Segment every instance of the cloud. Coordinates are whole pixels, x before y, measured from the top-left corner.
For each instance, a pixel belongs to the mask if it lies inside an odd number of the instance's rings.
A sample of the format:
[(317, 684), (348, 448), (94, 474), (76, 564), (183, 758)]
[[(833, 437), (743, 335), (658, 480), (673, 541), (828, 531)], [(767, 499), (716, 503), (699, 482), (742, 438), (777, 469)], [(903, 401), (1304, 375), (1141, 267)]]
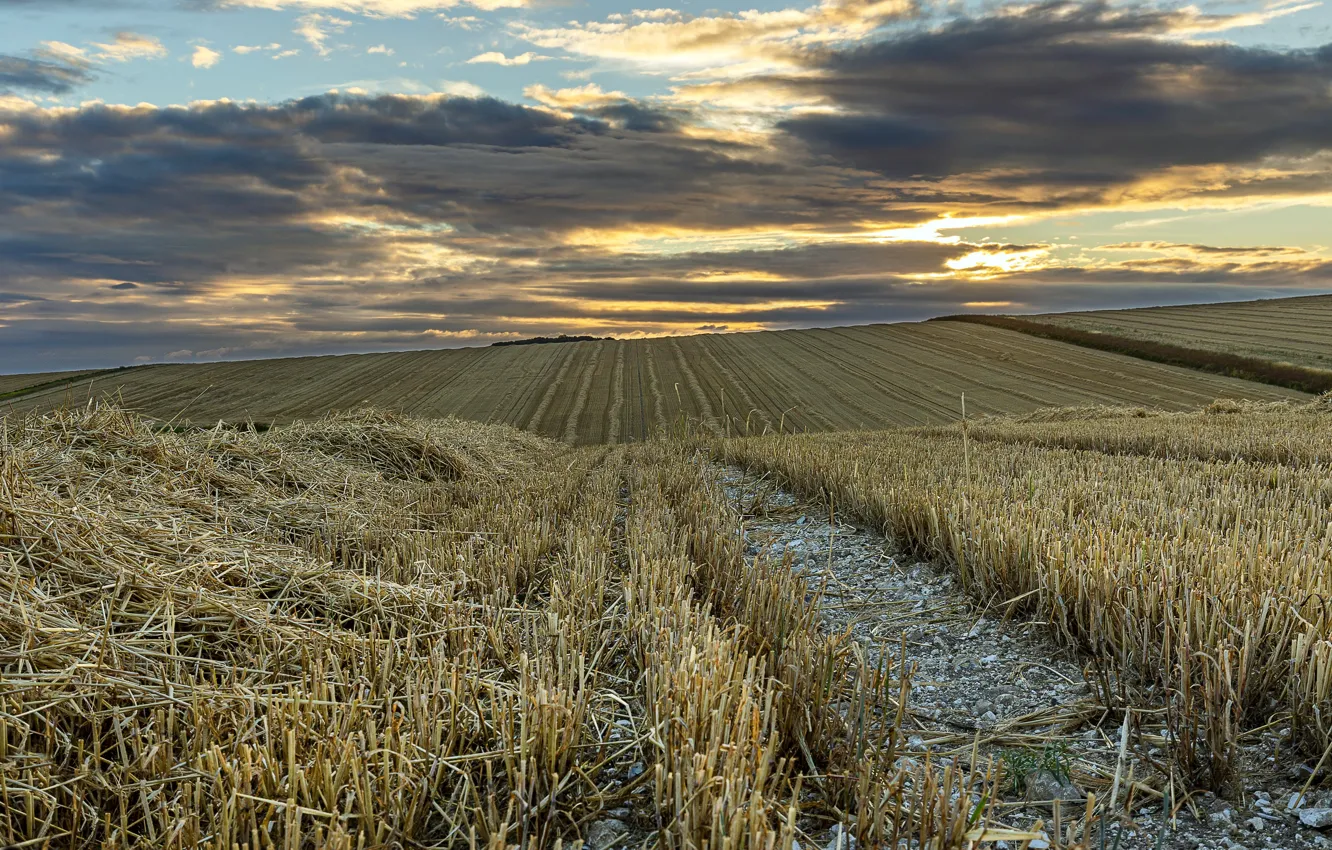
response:
[(197, 68), (211, 68), (218, 64), (221, 58), (221, 53), (202, 45), (197, 45), (194, 49), (191, 59), (191, 64)]
[(509, 58), (501, 52), (491, 51), (474, 56), (467, 60), (468, 64), (490, 63), (505, 66), (523, 66), (535, 61), (551, 59), (552, 57), (540, 55), (533, 52), (526, 52)]
[(642, 132), (674, 132), (683, 128), (691, 116), (687, 110), (667, 105), (656, 105), (636, 100), (619, 91), (605, 92), (594, 82), (583, 86), (553, 90), (539, 84), (524, 88), (524, 96), (569, 116), (577, 114), (598, 118), (618, 128)]
[(613, 105), (627, 101), (629, 97), (620, 91), (605, 92), (598, 84), (590, 83), (583, 86), (553, 90), (541, 84), (530, 85), (524, 89), (524, 96), (550, 107), (563, 110), (583, 110)]
[[(364, 303), (421, 291), (443, 313), (461, 298), (473, 311), (533, 310), (552, 299), (527, 289), (556, 283), (541, 267), (562, 279), (625, 273), (633, 257), (573, 244), (607, 228), (640, 228), (784, 226), (810, 217), (810, 200), (823, 194), (822, 223), (864, 217), (871, 210), (839, 184), (777, 163), (739, 162), (734, 151), (667, 132), (639, 132), (580, 115), (565, 116), (492, 100), (442, 97), (324, 95), (280, 104), (199, 103), (187, 108), (90, 106), (71, 110), (29, 110), (2, 115), (8, 133), (0, 157), (0, 246), (9, 287), (49, 299), (14, 318), (35, 333), (86, 322), (207, 323), (226, 317), (233, 334), (269, 336), (294, 320), (272, 318), (276, 311), (338, 326), (338, 331), (304, 331), (301, 340), (327, 345), (364, 319)], [(575, 289), (528, 325), (577, 312)], [(69, 222), (80, 223), (78, 254), (69, 252)], [(147, 349), (138, 337), (122, 342), (135, 356)], [(173, 346), (213, 350), (224, 342)]]
[(453, 16), (445, 14), (441, 14), (436, 17), (446, 24), (457, 27), (466, 31), (470, 31), (477, 28), (483, 23), (482, 19), (476, 16), (467, 15), (459, 16)]
[(55, 41), (43, 41), (37, 53), (42, 56), (48, 57), (54, 60), (74, 64), (86, 65), (88, 61), (88, 55), (86, 50), (63, 42)]
[(40, 92), (50, 94), (65, 94), (77, 86), (90, 82), (93, 78), (86, 64), (54, 55), (35, 58), (29, 58), (0, 54), (0, 95), (16, 91)]
[(90, 54), (94, 60), (106, 62), (126, 62), (141, 59), (158, 59), (168, 57), (168, 51), (157, 37), (125, 31), (116, 33), (111, 43), (93, 43), (92, 47), (97, 49)]
[(526, 0), (217, 0), (222, 6), (273, 9), (288, 8), (314, 10), (323, 10), (377, 17), (413, 17), (420, 13), (452, 8), (465, 3), (479, 9), (488, 10), (503, 8), (517, 8), (527, 5)]
[(1221, 247), (1192, 243), (1174, 243), (1162, 241), (1143, 241), (1109, 244), (1096, 247), (1096, 251), (1123, 251), (1177, 253), (1206, 257), (1260, 257), (1264, 258), (1281, 257), (1310, 256), (1310, 252), (1300, 247), (1288, 246)]
[[(763, 81), (814, 97), (829, 110), (790, 117), (778, 126), (817, 155), (898, 179), (976, 176), (987, 190), (1020, 196), (1022, 185), (1087, 195), (1161, 175), (1160, 193), (1228, 179), (1209, 167), (1256, 163), (1266, 157), (1310, 155), (1332, 145), (1332, 46), (1312, 51), (1276, 51), (1211, 42), (1195, 43), (1174, 36), (1198, 24), (1198, 15), (1105, 3), (1048, 2), (954, 22), (852, 48), (822, 50), (805, 57), (805, 75), (770, 77)], [(1167, 169), (1175, 169), (1183, 186), (1170, 186)]]
[(915, 14), (914, 0), (826, 0), (816, 6), (765, 11), (752, 10), (729, 14), (692, 16), (670, 9), (610, 15), (605, 22), (572, 23), (563, 27), (543, 28), (522, 24), (514, 25), (513, 33), (540, 47), (565, 50), (570, 53), (664, 73), (682, 73), (707, 69), (709, 73), (733, 75), (793, 66), (801, 51), (812, 45), (864, 36), (890, 21)]
[(95, 78), (93, 66), (99, 63), (161, 58), (167, 55), (167, 51), (157, 38), (122, 31), (109, 43), (93, 43), (92, 50), (58, 41), (45, 41), (27, 57), (0, 54), (0, 96), (22, 91), (57, 95), (66, 94), (78, 86), (92, 82)]
[(141, 0), (0, 0), (0, 9), (11, 8), (23, 8), (40, 7), (44, 8), (60, 7), (72, 9), (99, 9), (130, 8), (141, 5)]
[(301, 16), (296, 20), (297, 26), (293, 32), (306, 40), (319, 56), (327, 57), (331, 52), (331, 48), (327, 47), (327, 41), (330, 36), (342, 32), (351, 25), (351, 21), (324, 14), (312, 13)]
[(281, 50), (282, 44), (274, 42), (266, 45), (237, 45), (232, 47), (232, 51), (240, 55), (246, 55), (257, 52), (275, 52)]
[(379, 54), (389, 56), (395, 55), (395, 50), (383, 44), (380, 44), (369, 48), (366, 52), (369, 54)]

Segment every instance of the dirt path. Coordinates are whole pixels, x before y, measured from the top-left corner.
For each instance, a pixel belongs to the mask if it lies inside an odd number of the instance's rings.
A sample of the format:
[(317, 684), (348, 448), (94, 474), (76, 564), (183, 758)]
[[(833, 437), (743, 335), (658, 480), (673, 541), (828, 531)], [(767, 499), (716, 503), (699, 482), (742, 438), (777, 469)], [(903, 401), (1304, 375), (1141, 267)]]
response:
[[(767, 481), (731, 469), (723, 472), (729, 494), (747, 516), (746, 533), (750, 554), (790, 558), (791, 568), (806, 576), (812, 588), (823, 587), (827, 628), (848, 630), (872, 652), (906, 650), (916, 664), (907, 747), (909, 758), (969, 759), (974, 745), (983, 759), (1003, 761), (1009, 774), (1029, 770), (1025, 783), (1007, 786), (998, 816), (1009, 826), (1027, 828), (1040, 819), (1050, 828), (1054, 806), (1040, 802), (1061, 796), (1061, 824), (1077, 823), (1084, 811), (1083, 793), (1092, 792), (1102, 802), (1115, 795), (1127, 815), (1106, 831), (1104, 848), (1292, 848), (1332, 846), (1321, 830), (1310, 828), (1285, 804), (1308, 776), (1308, 766), (1279, 762), (1278, 729), (1255, 737), (1245, 755), (1253, 769), (1239, 801), (1228, 802), (1204, 793), (1181, 803), (1172, 824), (1163, 814), (1162, 796), (1164, 759), (1160, 723), (1144, 712), (1123, 753), (1118, 792), (1113, 783), (1121, 757), (1119, 725), (1103, 709), (1084, 680), (1082, 661), (1050, 641), (1043, 623), (983, 615), (945, 569), (900, 555), (880, 533), (828, 518), (827, 507), (802, 502)], [(1306, 812), (1332, 804), (1332, 797), (1314, 787), (1300, 805)], [(1101, 847), (1101, 836), (1094, 829), (1086, 843)], [(834, 845), (835, 832), (815, 839)]]

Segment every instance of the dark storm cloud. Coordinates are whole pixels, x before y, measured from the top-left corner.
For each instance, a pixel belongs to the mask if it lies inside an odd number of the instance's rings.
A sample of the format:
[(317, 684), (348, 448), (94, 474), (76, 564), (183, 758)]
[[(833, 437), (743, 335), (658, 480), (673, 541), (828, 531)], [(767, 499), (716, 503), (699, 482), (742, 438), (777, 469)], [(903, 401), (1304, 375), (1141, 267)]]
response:
[(1308, 154), (1332, 144), (1332, 46), (1310, 51), (1278, 51), (1160, 37), (1191, 24), (1179, 13), (1104, 3), (1049, 2), (899, 36), (868, 45), (813, 54), (809, 60), (815, 76), (768, 81), (805, 94), (814, 94), (845, 111), (838, 114), (813, 114), (785, 120), (780, 126), (816, 153), (895, 177), (944, 176), (1006, 170), (1014, 184), (1091, 187), (1120, 183), (1167, 166), (1248, 163), (1269, 154)]
[(86, 67), (50, 58), (29, 58), (0, 54), (0, 94), (19, 91), (53, 94), (65, 94), (77, 86), (91, 81), (93, 77)]
[(351, 96), (323, 95), (289, 103), (274, 117), (289, 129), (299, 131), (322, 142), (431, 146), (474, 145), (508, 148), (567, 146), (572, 135), (603, 132), (605, 126), (582, 119), (561, 119), (549, 113), (489, 98), (454, 98), (442, 100), (387, 96), (368, 99)]
[[(732, 227), (853, 222), (881, 214), (883, 201), (861, 176), (846, 171), (746, 156), (754, 152), (733, 145), (696, 141), (669, 130), (668, 120), (618, 115), (621, 128), (591, 117), (565, 117), (492, 99), (324, 95), (270, 106), (221, 102), (178, 108), (92, 106), (70, 111), (19, 110), (5, 115), (6, 143), (0, 151), (0, 253), (15, 273), (48, 278), (102, 278), (145, 283), (207, 279), (223, 273), (283, 273), (325, 262), (352, 266), (376, 262), (377, 233), (312, 224), (319, 217), (342, 214), (371, 219), (406, 215), (449, 225), (461, 249), (487, 251), (526, 246), (539, 253), (563, 230), (637, 224)], [(70, 221), (80, 222), (79, 257), (70, 256), (67, 234)], [(922, 209), (900, 214), (908, 220), (930, 215)]]
[[(343, 211), (366, 216), (411, 211), (446, 212), (467, 224), (469, 205), (503, 206), (480, 188), (486, 184), (504, 192), (504, 167), (513, 157), (498, 152), (563, 146), (580, 136), (594, 137), (605, 128), (554, 118), (550, 114), (486, 99), (361, 98), (328, 95), (268, 107), (218, 103), (187, 109), (93, 107), (61, 112), (26, 110), (6, 114), (7, 136), (0, 158), (0, 257), (16, 280), (102, 279), (153, 284), (207, 280), (224, 274), (293, 274), (307, 268), (355, 270), (384, 259), (374, 233), (313, 224), (318, 217)], [(433, 187), (384, 193), (398, 178), (374, 174), (372, 151), (402, 147), (420, 154), (421, 149), (469, 151), (485, 174), (465, 178), (476, 190), (457, 187), (446, 171), (436, 173)], [(78, 252), (70, 251), (69, 222), (79, 222)]]
[[(524, 230), (549, 234), (581, 228), (662, 224), (702, 228), (739, 228), (763, 225), (779, 226), (805, 224), (831, 227), (884, 216), (887, 199), (860, 175), (845, 169), (819, 168), (804, 162), (756, 158), (756, 152), (690, 139), (670, 133), (598, 130), (593, 132), (579, 130), (565, 145), (535, 147), (512, 152), (469, 146), (448, 146), (392, 148), (381, 145), (327, 145), (323, 152), (331, 161), (365, 170), (381, 181), (390, 195), (386, 203), (419, 215), (437, 217), (482, 233)], [(893, 217), (908, 221), (931, 217), (929, 211), (896, 211)]]
[(689, 113), (656, 108), (632, 101), (626, 100), (621, 102), (589, 108), (585, 110), (586, 114), (627, 130), (638, 132), (674, 132), (679, 130), (690, 117)]

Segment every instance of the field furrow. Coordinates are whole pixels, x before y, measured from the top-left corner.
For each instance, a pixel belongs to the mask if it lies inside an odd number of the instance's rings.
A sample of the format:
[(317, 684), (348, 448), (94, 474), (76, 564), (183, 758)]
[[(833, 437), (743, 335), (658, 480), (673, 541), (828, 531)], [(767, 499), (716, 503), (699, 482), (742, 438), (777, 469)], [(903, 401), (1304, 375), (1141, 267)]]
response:
[(625, 401), (625, 376), (626, 346), (617, 344), (616, 349), (614, 369), (611, 380), (611, 403), (607, 410), (605, 428), (605, 441), (609, 443), (619, 443), (624, 429), (622, 420)]
[[(572, 444), (578, 441), (580, 436), (579, 421), (590, 395), (592, 384), (604, 347), (598, 346), (592, 349), (589, 359), (579, 379), (573, 401), (566, 415), (562, 437), (564, 441)], [(591, 439), (596, 441), (600, 435), (592, 432)]]
[(653, 350), (648, 344), (644, 343), (641, 349), (647, 370), (648, 378), (648, 389), (650, 396), (650, 405), (652, 413), (652, 427), (656, 434), (664, 434), (668, 429), (668, 419), (665, 412), (665, 406), (660, 379)]
[(543, 419), (547, 411), (555, 400), (574, 360), (577, 351), (573, 345), (561, 346), (562, 350), (553, 355), (560, 358), (560, 364), (554, 378), (547, 386), (537, 406), (528, 419), (524, 426), (527, 431), (539, 431)]
[(722, 429), (715, 414), (712, 406), (696, 374), (678, 341), (670, 338), (669, 344), (675, 357), (675, 361), (685, 381), (686, 387), (693, 402), (694, 410), (699, 419), (708, 430), (716, 434), (722, 433)]

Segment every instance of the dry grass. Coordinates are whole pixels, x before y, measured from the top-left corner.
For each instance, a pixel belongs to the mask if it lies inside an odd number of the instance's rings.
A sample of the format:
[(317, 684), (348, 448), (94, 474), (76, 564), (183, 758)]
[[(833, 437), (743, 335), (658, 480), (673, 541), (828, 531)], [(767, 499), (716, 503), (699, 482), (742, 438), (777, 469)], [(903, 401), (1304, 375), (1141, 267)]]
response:
[[(1114, 407), (1057, 409), (1016, 417), (988, 417), (969, 423), (969, 436), (973, 441), (1017, 443), (1116, 454), (1141, 455), (1165, 459), (1240, 460), (1294, 467), (1325, 466), (1332, 462), (1332, 442), (1327, 437), (1328, 413), (1332, 413), (1332, 406), (1326, 398), (1311, 404), (1263, 403), (1217, 400), (1197, 413), (1177, 413), (1139, 408)], [(953, 429), (941, 428), (927, 432), (945, 436)]]
[(1247, 406), (1225, 401), (1194, 415), (1161, 415), (1129, 410), (1088, 411), (972, 423), (969, 471), (959, 428), (731, 440), (718, 450), (755, 470), (774, 472), (798, 490), (830, 498), (836, 507), (865, 517), (923, 554), (952, 561), (972, 593), (1009, 611), (1018, 604), (1049, 620), (1060, 637), (1106, 663), (1106, 698), (1117, 704), (1165, 706), (1176, 763), (1186, 784), (1228, 789), (1235, 780), (1235, 752), (1240, 733), (1277, 715), (1288, 715), (1305, 750), (1316, 754), (1332, 743), (1332, 614), (1324, 602), (1332, 593), (1332, 469), (1332, 435), (1326, 402), (1303, 406)]
[(0, 808), (0, 841), (11, 846), (296, 848), (555, 847), (581, 839), (591, 821), (620, 806), (632, 808), (647, 838), (664, 847), (789, 850), (810, 815), (849, 820), (870, 844), (958, 847), (979, 835), (993, 778), (968, 768), (898, 770), (894, 758), (911, 669), (895, 663), (872, 664), (845, 636), (822, 633), (807, 589), (779, 566), (743, 557), (739, 520), (708, 466), (681, 444), (578, 450), (507, 428), (361, 412), (261, 432), (245, 429), (171, 430), (110, 406), (5, 420), (0, 427)]

